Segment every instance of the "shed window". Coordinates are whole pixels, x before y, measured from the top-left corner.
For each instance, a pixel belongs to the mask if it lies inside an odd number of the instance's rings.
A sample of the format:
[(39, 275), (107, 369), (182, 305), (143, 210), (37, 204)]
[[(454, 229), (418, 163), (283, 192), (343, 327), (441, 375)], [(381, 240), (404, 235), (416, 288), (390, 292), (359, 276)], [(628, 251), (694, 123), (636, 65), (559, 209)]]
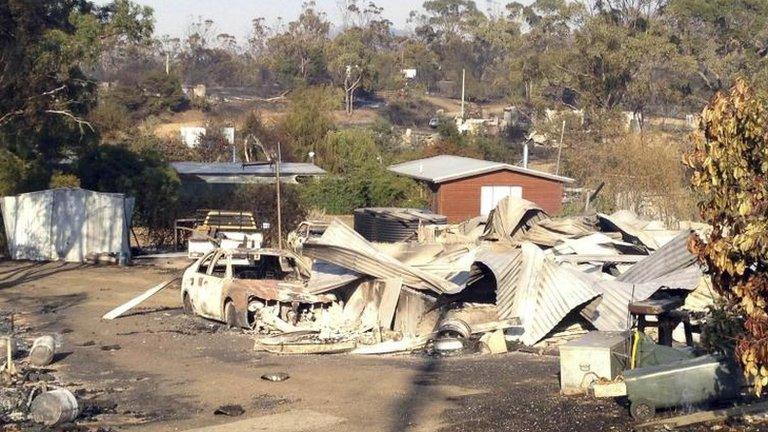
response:
[(521, 186), (481, 186), (481, 215), (488, 215), (498, 204), (505, 197), (510, 196), (518, 198), (522, 198), (523, 194), (523, 190)]

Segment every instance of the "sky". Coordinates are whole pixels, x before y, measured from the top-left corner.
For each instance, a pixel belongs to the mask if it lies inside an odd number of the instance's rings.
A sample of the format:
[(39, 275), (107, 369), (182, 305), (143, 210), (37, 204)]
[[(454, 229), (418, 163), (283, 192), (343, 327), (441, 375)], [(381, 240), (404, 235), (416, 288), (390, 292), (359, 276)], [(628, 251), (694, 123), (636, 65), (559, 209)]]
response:
[[(158, 37), (167, 34), (173, 37), (183, 37), (189, 24), (201, 17), (214, 20), (217, 33), (225, 33), (235, 35), (240, 43), (244, 42), (250, 33), (251, 19), (258, 17), (265, 17), (267, 24), (274, 24), (280, 16), (287, 22), (296, 18), (301, 10), (302, 0), (133, 0), (134, 2), (152, 7), (155, 11), (156, 25), (155, 33)], [(407, 22), (410, 11), (421, 7), (423, 0), (374, 0), (377, 5), (384, 8), (384, 15), (393, 22), (396, 29), (406, 31), (412, 28)], [(326, 12), (330, 21), (337, 25), (341, 23), (340, 4), (345, 0), (316, 0), (318, 9)], [(485, 11), (489, 6), (496, 10), (502, 10), (506, 0), (476, 0), (478, 8)], [(95, 0), (96, 4), (105, 4), (110, 0)], [(360, 4), (367, 4), (368, 0), (361, 0)]]

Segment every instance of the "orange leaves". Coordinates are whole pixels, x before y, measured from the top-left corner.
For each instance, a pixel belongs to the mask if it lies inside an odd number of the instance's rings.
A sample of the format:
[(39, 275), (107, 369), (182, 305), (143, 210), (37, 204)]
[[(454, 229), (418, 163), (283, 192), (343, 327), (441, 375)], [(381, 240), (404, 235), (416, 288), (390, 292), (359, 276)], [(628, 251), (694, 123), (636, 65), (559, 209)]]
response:
[(704, 199), (699, 205), (703, 218), (714, 226), (708, 241), (692, 241), (690, 249), (707, 265), (716, 289), (727, 298), (736, 300), (744, 316), (744, 332), (736, 352), (743, 365), (746, 376), (750, 378), (758, 395), (768, 386), (768, 237), (768, 183), (765, 178), (768, 173), (768, 113), (744, 81), (738, 79), (730, 92), (717, 94), (702, 112), (701, 131), (692, 135), (693, 151), (684, 158), (684, 163), (692, 170), (691, 183)]

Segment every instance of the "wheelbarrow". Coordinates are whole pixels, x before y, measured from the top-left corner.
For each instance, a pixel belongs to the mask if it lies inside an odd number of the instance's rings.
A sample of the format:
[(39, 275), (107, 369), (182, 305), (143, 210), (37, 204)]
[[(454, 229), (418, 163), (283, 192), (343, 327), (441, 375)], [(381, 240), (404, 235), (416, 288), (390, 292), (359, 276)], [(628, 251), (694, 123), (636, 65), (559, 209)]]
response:
[(710, 355), (658, 365), (624, 371), (624, 379), (632, 417), (638, 420), (646, 420), (653, 417), (657, 409), (684, 406), (690, 406), (734, 398), (739, 394), (743, 384), (742, 372), (735, 363)]

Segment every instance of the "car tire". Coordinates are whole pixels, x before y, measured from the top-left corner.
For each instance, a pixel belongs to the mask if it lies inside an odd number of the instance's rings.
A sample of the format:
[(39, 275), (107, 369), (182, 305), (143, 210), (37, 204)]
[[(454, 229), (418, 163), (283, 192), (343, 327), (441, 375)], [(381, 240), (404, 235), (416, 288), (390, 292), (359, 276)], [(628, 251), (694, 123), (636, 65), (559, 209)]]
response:
[(185, 293), (183, 297), (183, 312), (188, 315), (194, 315), (194, 311), (191, 300), (188, 294)]
[(654, 404), (646, 400), (641, 399), (636, 401), (632, 401), (630, 405), (630, 413), (633, 418), (637, 421), (646, 421), (652, 419), (655, 415), (656, 410)]
[(228, 301), (225, 305), (224, 310), (224, 316), (226, 324), (230, 328), (238, 328), (239, 326), (237, 318), (237, 312), (235, 307), (232, 301)]

